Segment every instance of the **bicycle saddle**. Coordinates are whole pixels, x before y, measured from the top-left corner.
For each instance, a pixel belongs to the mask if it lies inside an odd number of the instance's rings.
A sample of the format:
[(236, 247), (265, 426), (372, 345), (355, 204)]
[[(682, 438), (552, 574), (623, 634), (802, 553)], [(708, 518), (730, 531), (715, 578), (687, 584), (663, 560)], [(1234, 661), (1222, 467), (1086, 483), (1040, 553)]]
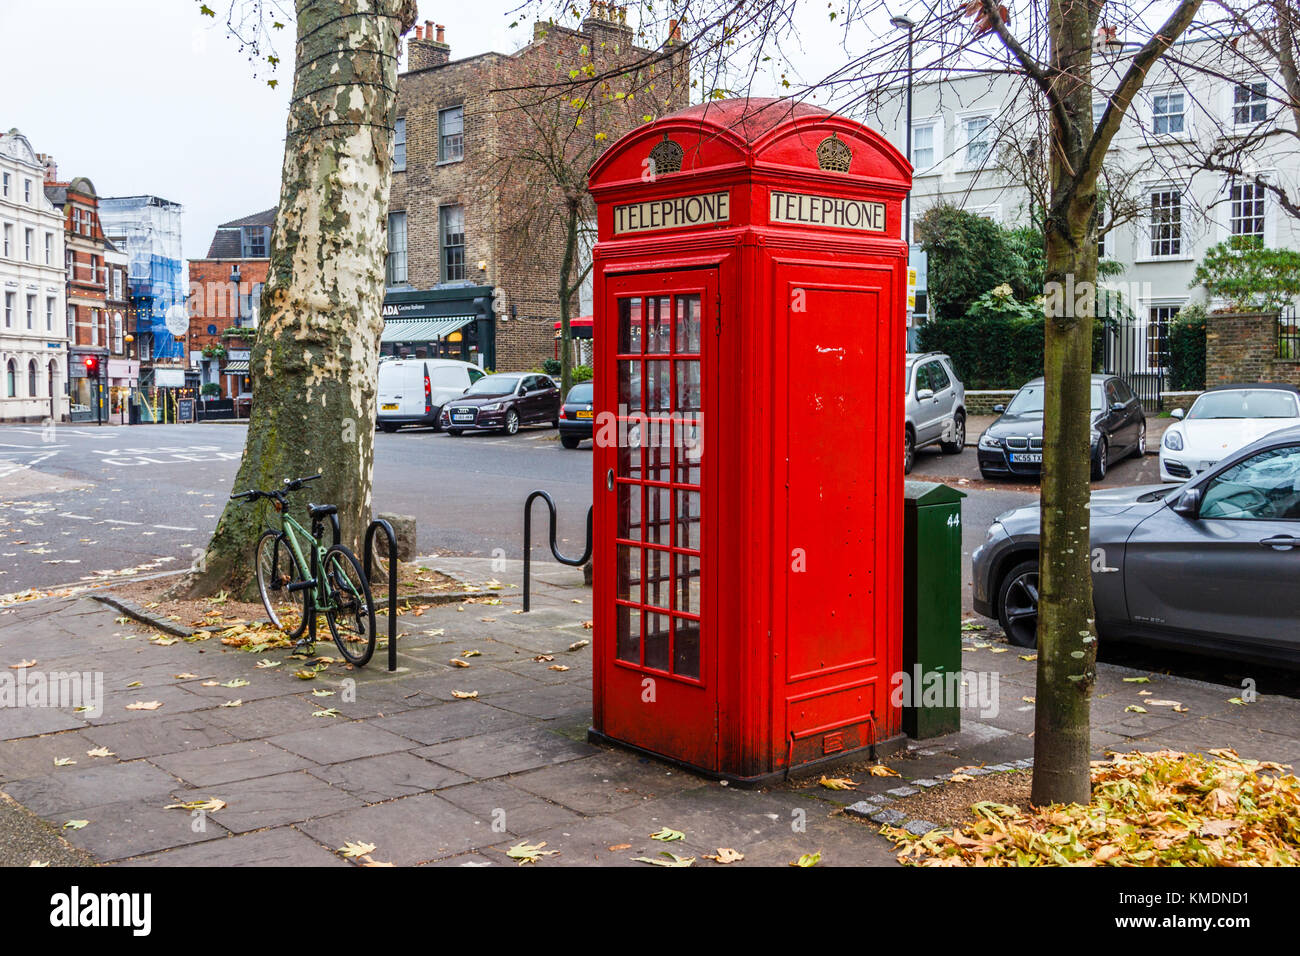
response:
[(318, 505), (309, 503), (309, 513), (312, 518), (320, 518), (336, 514), (338, 510), (336, 505)]

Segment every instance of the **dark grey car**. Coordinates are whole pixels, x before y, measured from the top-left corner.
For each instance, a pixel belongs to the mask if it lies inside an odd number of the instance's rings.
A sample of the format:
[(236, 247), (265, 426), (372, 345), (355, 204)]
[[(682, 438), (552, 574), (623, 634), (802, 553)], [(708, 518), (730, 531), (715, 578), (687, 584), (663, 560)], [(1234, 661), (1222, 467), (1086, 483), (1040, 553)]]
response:
[[(1133, 640), (1300, 669), (1300, 427), (1290, 427), (1260, 439), (1185, 484), (1135, 487), (1097, 493), (1091, 496), (1091, 554), (1097, 627), (1103, 640)], [(1013, 644), (1032, 647), (1037, 637), (1039, 510), (1037, 505), (1003, 513), (990, 527), (985, 543), (973, 553), (974, 608), (981, 614), (998, 619)]]

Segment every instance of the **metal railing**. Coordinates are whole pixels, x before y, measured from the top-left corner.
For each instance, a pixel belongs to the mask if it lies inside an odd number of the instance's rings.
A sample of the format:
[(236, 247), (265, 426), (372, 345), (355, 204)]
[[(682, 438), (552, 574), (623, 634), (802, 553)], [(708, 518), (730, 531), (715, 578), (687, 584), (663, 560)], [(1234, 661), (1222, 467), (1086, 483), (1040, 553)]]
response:
[(582, 556), (576, 559), (567, 558), (559, 552), (557, 544), (557, 513), (555, 503), (549, 494), (542, 490), (534, 490), (526, 499), (524, 507), (523, 612), (530, 611), (531, 528), (531, 507), (534, 500), (540, 497), (545, 501), (549, 512), (549, 543), (552, 554), (557, 561), (568, 566), (579, 567), (586, 564), (591, 556), (593, 545), (593, 507), (588, 508), (586, 523), (586, 540), (585, 549)]
[(390, 523), (382, 519), (376, 519), (371, 522), (367, 529), (364, 541), (364, 556), (363, 563), (366, 580), (371, 584), (372, 598), (374, 593), (373, 575), (374, 547), (376, 533), (382, 531), (387, 542), (388, 580), (388, 669), (391, 673), (397, 669), (397, 595), (398, 555), (396, 536)]
[(1287, 360), (1300, 361), (1300, 322), (1294, 307), (1290, 307), (1281, 313), (1278, 321), (1277, 358)]

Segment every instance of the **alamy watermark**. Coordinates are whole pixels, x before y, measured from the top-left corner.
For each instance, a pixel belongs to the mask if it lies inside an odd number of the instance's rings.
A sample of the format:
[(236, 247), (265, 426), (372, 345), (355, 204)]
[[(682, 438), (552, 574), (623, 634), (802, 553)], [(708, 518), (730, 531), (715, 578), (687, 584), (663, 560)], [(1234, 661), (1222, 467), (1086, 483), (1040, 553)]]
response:
[(24, 667), (0, 672), (0, 708), (72, 708), (92, 718), (100, 717), (103, 712), (103, 672), (66, 672), (58, 671), (47, 673)]

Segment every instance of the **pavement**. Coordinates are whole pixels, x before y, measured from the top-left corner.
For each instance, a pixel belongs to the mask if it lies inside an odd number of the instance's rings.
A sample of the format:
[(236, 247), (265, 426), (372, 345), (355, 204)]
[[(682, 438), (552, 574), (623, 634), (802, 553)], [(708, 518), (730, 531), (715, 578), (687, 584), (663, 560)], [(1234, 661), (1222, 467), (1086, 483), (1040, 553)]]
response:
[[(547, 845), (538, 865), (640, 866), (667, 851), (712, 866), (704, 857), (725, 846), (745, 854), (743, 865), (787, 865), (805, 853), (820, 852), (823, 866), (894, 865), (893, 850), (874, 825), (843, 810), (869, 797), (877, 808), (916, 786), (928, 786), (962, 766), (1012, 767), (1032, 756), (1034, 663), (976, 623), (962, 634), (967, 683), (987, 691), (964, 708), (961, 732), (912, 744), (887, 760), (902, 778), (868, 776), (860, 764), (839, 772), (859, 782), (857, 790), (834, 791), (817, 786), (816, 775), (753, 791), (731, 787), (617, 748), (589, 743), (591, 666), (590, 594), (576, 569), (538, 562), (531, 613), (523, 614), (518, 593), (520, 562), (442, 557), (426, 563), (471, 583), (496, 578), (508, 586), (485, 597), (400, 617), (399, 671), (389, 674), (380, 660), (350, 673), (333, 665), (310, 682), (296, 678), (286, 650), (251, 654), (210, 640), (156, 644), (145, 629), (87, 596), (35, 600), (0, 609), (0, 674), (17, 674), (12, 665), (35, 660), (26, 672), (99, 672), (103, 680), (103, 712), (78, 712), (71, 706), (0, 707), (0, 838), (0, 864), (98, 862), (122, 865), (350, 865), (338, 851), (348, 843), (374, 844), (371, 860), (402, 865), (514, 865), (504, 851), (522, 842)], [(1293, 763), (1300, 755), (1300, 700), (1267, 694), (1237, 705), (1242, 688), (1102, 663), (1094, 703), (1093, 750), (1234, 747), (1244, 756)], [(685, 834), (668, 844), (649, 837), (664, 826)]]

